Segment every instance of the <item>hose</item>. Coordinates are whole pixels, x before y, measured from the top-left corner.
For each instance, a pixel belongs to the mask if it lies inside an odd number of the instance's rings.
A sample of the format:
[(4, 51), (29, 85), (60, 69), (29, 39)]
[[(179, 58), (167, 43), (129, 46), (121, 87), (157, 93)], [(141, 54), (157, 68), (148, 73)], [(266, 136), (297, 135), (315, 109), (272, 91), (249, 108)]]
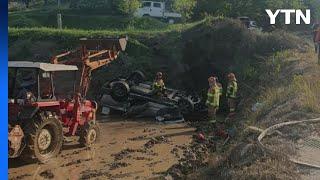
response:
[[(260, 147), (268, 152), (272, 153), (272, 150), (265, 147), (263, 143), (261, 142), (263, 138), (267, 136), (270, 132), (283, 127), (286, 126), (298, 124), (303, 123), (318, 123), (320, 122), (320, 118), (314, 118), (316, 119), (312, 119), (297, 121), (293, 121), (276, 124), (272, 126), (269, 127), (261, 132), (257, 139), (258, 142), (257, 142)], [(320, 169), (320, 167), (319, 165), (311, 164), (304, 162), (291, 158), (289, 160), (294, 163), (297, 164), (314, 168)]]

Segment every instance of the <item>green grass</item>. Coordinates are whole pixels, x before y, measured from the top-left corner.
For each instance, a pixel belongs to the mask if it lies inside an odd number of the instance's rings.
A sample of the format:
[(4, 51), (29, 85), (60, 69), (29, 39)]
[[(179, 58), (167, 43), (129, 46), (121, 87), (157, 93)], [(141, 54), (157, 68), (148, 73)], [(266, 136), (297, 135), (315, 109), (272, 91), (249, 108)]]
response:
[[(63, 28), (80, 29), (92, 30), (112, 29), (114, 30), (119, 29), (129, 29), (127, 28), (136, 29), (145, 29), (149, 30), (158, 29), (167, 29), (170, 25), (156, 19), (150, 18), (139, 18), (118, 16), (102, 15), (92, 15), (92, 16), (73, 14), (62, 14)], [(9, 14), (8, 20), (9, 23), (9, 27), (49, 27), (53, 28), (57, 26), (56, 13), (43, 13), (35, 14)]]
[(100, 37), (119, 36), (123, 36), (127, 35), (134, 38), (148, 38), (156, 36), (160, 34), (167, 33), (173, 33), (177, 32), (178, 33), (188, 29), (202, 22), (200, 21), (192, 23), (186, 24), (179, 24), (171, 25), (164, 29), (155, 29), (151, 30), (145, 29), (130, 29), (130, 28), (119, 30), (94, 30), (72, 29), (68, 29), (66, 28), (61, 30), (53, 28), (43, 27), (27, 27), (21, 28), (9, 27), (9, 40), (22, 39), (35, 39), (39, 40), (44, 39), (42, 40), (59, 39), (77, 39), (81, 37)]

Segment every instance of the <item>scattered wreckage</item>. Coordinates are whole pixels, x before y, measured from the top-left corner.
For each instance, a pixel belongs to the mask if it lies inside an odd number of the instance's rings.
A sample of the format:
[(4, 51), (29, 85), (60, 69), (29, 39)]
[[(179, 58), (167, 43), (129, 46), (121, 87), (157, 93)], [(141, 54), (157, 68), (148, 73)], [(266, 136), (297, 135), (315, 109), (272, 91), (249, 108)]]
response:
[(183, 91), (167, 88), (166, 88), (163, 96), (156, 95), (152, 89), (152, 82), (146, 81), (145, 75), (140, 71), (136, 71), (126, 78), (118, 78), (108, 82), (103, 87), (103, 95), (100, 101), (102, 107), (102, 114), (109, 114), (113, 109), (124, 113), (128, 115), (133, 115), (139, 117), (155, 117), (156, 120), (162, 122), (179, 122), (184, 121), (184, 115), (190, 114), (204, 110), (204, 105), (200, 97), (194, 94), (190, 94)]

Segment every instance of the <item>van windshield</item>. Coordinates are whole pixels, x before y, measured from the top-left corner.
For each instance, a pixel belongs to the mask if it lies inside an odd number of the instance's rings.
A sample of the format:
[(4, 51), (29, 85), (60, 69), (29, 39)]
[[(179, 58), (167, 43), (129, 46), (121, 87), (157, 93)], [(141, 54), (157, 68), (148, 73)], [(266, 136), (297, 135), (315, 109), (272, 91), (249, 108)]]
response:
[(151, 7), (151, 2), (143, 2), (142, 5), (142, 7)]

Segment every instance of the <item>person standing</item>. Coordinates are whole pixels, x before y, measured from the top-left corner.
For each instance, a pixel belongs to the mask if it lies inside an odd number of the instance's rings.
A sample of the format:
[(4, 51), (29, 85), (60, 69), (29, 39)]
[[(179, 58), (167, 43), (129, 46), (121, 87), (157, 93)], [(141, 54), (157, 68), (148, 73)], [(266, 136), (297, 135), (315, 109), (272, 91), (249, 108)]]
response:
[(208, 107), (208, 112), (209, 122), (211, 123), (215, 123), (216, 121), (216, 113), (219, 107), (221, 92), (221, 88), (218, 84), (217, 82), (217, 78), (213, 77), (210, 77), (208, 78), (209, 88), (207, 93), (207, 97), (206, 104)]
[(229, 113), (228, 117), (234, 116), (236, 107), (236, 102), (238, 87), (237, 81), (234, 73), (229, 73), (228, 76), (228, 82), (226, 96), (228, 101)]
[(162, 96), (163, 95), (166, 88), (165, 89), (165, 84), (163, 80), (163, 76), (162, 72), (157, 72), (155, 79), (153, 83), (152, 89), (153, 93), (159, 96)]

